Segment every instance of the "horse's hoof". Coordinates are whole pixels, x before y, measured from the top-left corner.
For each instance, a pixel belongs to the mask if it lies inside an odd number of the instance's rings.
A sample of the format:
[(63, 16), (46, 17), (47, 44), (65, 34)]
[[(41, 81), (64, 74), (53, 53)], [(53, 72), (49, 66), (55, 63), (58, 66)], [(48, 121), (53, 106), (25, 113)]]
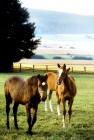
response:
[(33, 134), (33, 132), (31, 131), (26, 131), (26, 133), (32, 136)]
[(20, 130), (18, 129), (20, 128), (16, 127), (17, 130)]
[(6, 123), (7, 129), (10, 129), (9, 123)]
[(15, 126), (15, 129), (19, 130), (18, 126)]

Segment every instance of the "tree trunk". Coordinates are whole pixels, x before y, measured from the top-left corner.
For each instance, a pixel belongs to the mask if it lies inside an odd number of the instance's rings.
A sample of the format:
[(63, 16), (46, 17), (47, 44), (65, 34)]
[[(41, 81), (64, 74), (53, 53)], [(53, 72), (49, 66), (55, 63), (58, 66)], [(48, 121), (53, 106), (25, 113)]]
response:
[[(0, 72), (13, 72), (13, 62), (8, 62), (10, 63), (6, 62), (2, 61), (4, 62), (0, 62)], [(7, 60), (6, 59), (6, 61), (7, 61)]]

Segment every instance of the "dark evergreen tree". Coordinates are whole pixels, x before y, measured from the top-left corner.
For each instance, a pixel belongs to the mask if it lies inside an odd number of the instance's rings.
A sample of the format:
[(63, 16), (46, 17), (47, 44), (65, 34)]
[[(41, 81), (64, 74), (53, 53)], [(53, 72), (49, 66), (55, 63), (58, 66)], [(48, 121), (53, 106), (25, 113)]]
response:
[(25, 58), (32, 58), (30, 57), (34, 55), (33, 50), (36, 49), (38, 44), (40, 44), (40, 39), (35, 39), (35, 23), (30, 23), (29, 20), (29, 13), (27, 8), (21, 6), (21, 2), (18, 0), (0, 0), (0, 72), (8, 71), (10, 67), (11, 68), (12, 68), (13, 62), (18, 62), (20, 59)]

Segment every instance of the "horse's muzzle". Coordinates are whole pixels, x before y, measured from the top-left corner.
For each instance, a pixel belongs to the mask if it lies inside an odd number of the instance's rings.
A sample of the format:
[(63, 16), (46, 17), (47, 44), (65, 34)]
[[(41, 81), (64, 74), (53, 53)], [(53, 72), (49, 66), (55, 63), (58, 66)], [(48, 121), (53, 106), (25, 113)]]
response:
[(57, 83), (57, 85), (60, 85), (60, 80), (58, 78)]
[(47, 98), (47, 92), (42, 91), (38, 92), (40, 93), (40, 100), (44, 102)]
[(40, 100), (43, 102), (45, 102), (46, 98), (41, 98)]

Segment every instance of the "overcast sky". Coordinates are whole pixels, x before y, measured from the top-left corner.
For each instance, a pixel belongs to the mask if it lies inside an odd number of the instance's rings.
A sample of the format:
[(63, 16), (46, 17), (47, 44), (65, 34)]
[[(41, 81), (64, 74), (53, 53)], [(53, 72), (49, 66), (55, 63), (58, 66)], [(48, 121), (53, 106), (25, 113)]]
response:
[(30, 8), (43, 9), (47, 10), (60, 11), (69, 13), (73, 13), (85, 15), (94, 15), (94, 0), (19, 0), (22, 2), (22, 6), (25, 7)]

